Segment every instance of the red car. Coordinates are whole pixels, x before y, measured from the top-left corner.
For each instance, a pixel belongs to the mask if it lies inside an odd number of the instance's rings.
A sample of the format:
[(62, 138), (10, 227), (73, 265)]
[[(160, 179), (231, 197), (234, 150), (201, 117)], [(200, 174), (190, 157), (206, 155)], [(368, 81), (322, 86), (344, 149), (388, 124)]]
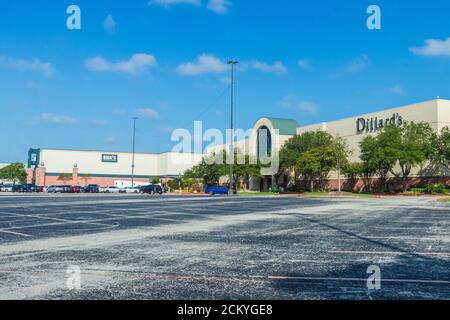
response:
[(81, 193), (81, 187), (77, 186), (72, 186), (71, 189), (71, 193)]

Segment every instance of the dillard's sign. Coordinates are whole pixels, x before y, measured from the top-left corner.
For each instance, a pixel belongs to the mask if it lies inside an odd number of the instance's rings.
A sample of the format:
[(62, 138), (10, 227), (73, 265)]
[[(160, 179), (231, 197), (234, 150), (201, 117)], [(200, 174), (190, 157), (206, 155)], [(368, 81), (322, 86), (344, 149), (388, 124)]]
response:
[(403, 125), (404, 121), (403, 117), (396, 113), (390, 118), (384, 119), (380, 119), (377, 117), (368, 119), (362, 118), (357, 119), (357, 134), (369, 133), (381, 131), (385, 127), (391, 125), (395, 125), (399, 127)]

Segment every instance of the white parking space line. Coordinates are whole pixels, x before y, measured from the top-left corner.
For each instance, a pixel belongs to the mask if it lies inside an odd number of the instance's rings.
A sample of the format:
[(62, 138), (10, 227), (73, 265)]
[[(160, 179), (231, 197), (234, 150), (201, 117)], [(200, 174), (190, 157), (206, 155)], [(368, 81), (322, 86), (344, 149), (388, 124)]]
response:
[(19, 236), (26, 237), (31, 237), (33, 236), (28, 234), (16, 232), (10, 231), (4, 229), (0, 229), (0, 233), (5, 233)]
[(429, 230), (436, 227), (437, 226), (432, 226), (428, 227), (421, 227), (423, 228), (417, 227), (371, 227), (372, 229), (387, 230)]
[(348, 251), (332, 250), (327, 252), (330, 252), (328, 253), (347, 254), (356, 254), (377, 255), (414, 255), (435, 256), (450, 256), (450, 253), (442, 252), (425, 252), (427, 253), (419, 252), (393, 252), (373, 251)]
[[(340, 281), (363, 282), (367, 282), (367, 278), (350, 278), (328, 277), (295, 277), (273, 276), (269, 276), (268, 279), (275, 280), (300, 280), (331, 281)], [(410, 283), (433, 284), (450, 284), (450, 281), (442, 280), (434, 280), (412, 279), (382, 279), (381, 282), (400, 283)]]
[(99, 223), (100, 219), (98, 220), (71, 220), (56, 218), (39, 216), (31, 215), (19, 214), (15, 214), (16, 217), (26, 217), (41, 220), (46, 220), (57, 221), (57, 223), (44, 224), (34, 225), (30, 226), (30, 225), (21, 226), (6, 228), (1, 229), (4, 230), (11, 230), (28, 228), (33, 227), (38, 227), (55, 225), (74, 224), (81, 224), (96, 225), (104, 227), (117, 227), (117, 225), (113, 226), (108, 224)]

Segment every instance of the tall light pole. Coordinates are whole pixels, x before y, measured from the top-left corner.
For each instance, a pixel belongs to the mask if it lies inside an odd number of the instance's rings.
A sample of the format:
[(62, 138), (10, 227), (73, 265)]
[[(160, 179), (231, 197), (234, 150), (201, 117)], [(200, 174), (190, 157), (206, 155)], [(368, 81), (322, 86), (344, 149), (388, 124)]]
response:
[(135, 161), (135, 145), (136, 127), (136, 120), (138, 119), (137, 117), (133, 117), (133, 139), (132, 156), (132, 187), (134, 187), (134, 179)]
[(231, 137), (230, 142), (230, 178), (229, 195), (234, 195), (233, 189), (234, 185), (234, 175), (233, 171), (234, 159), (234, 66), (239, 63), (237, 62), (239, 61), (231, 60), (227, 62), (229, 63), (227, 64), (231, 65), (231, 118), (230, 133)]

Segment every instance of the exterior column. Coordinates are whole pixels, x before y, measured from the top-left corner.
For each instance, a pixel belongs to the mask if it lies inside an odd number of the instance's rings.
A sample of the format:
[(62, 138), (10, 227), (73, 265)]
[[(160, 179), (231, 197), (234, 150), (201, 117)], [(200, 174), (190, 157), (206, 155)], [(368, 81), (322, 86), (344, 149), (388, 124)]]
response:
[(76, 185), (78, 185), (78, 167), (76, 166), (74, 166), (72, 174), (72, 183)]

